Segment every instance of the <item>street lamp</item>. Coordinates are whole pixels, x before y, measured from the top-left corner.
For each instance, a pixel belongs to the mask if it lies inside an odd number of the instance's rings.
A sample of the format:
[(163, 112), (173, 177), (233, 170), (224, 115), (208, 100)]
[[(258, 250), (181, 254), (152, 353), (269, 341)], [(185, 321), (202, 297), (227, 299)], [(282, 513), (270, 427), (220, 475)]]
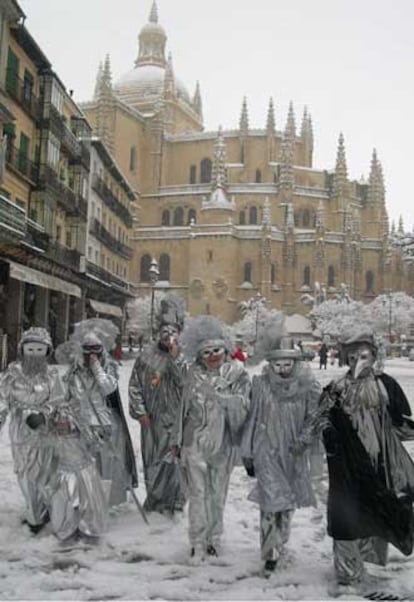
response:
[(154, 311), (155, 291), (155, 287), (159, 277), (159, 269), (157, 260), (153, 257), (150, 265), (149, 272), (149, 276), (151, 287), (151, 311), (150, 316), (151, 336), (151, 340), (154, 340)]
[(388, 302), (388, 339), (390, 344), (394, 343), (393, 342), (392, 326), (393, 320), (393, 305), (398, 306), (399, 302), (392, 296), (392, 292), (390, 291), (385, 294), (382, 300), (383, 305), (385, 308)]
[(260, 306), (262, 305), (263, 306), (267, 303), (267, 299), (259, 292), (258, 291), (256, 295), (253, 299), (256, 311), (255, 335), (255, 347), (257, 344), (258, 332), (259, 316)]

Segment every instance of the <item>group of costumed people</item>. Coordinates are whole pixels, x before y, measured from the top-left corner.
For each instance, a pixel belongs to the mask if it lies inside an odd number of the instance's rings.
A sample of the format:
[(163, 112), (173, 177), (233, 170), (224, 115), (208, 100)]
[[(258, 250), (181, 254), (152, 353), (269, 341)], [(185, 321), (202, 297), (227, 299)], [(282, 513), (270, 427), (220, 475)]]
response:
[[(285, 556), (295, 509), (316, 505), (311, 468), (311, 455), (325, 447), (329, 480), (327, 530), (333, 541), (334, 567), (338, 588), (361, 588), (366, 580), (365, 561), (385, 566), (389, 542), (406, 555), (412, 554), (414, 537), (414, 464), (401, 442), (414, 439), (414, 424), (409, 403), (396, 380), (375, 369), (377, 348), (373, 334), (361, 332), (341, 340), (342, 353), (349, 370), (322, 390), (302, 352), (286, 334), (282, 314), (275, 315), (260, 327), (255, 350), (258, 360), (263, 360), (261, 372), (251, 379), (242, 362), (232, 358), (234, 348), (223, 324), (212, 315), (187, 319), (184, 325), (185, 307), (180, 299), (171, 294), (161, 302), (158, 339), (138, 354), (129, 382), (129, 415), (139, 422), (146, 497), (142, 512), (180, 513), (188, 500), (190, 563), (196, 565), (222, 553), (223, 517), (232, 469), (243, 464), (249, 477), (257, 479), (248, 498), (260, 508), (260, 545), (264, 574), (272, 574)], [(117, 333), (105, 320), (88, 320), (78, 324), (69, 342), (57, 351), (57, 361), (70, 364), (62, 380), (47, 361), (53, 349), (46, 330), (33, 327), (22, 335), (18, 359), (0, 377), (0, 416), (2, 425), (10, 412), (10, 435), (16, 472), (27, 506), (27, 522), (34, 533), (50, 520), (54, 532), (62, 541), (74, 536), (97, 537), (105, 531), (108, 506), (121, 503), (137, 485), (135, 460), (117, 385), (117, 364), (107, 355)]]

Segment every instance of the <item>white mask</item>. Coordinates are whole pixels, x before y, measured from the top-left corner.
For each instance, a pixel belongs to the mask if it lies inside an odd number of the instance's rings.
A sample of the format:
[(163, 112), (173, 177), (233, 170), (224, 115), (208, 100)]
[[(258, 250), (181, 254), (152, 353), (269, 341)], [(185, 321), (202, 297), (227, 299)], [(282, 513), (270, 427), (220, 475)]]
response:
[(23, 353), (23, 357), (46, 357), (48, 350), (48, 346), (46, 343), (38, 342), (27, 342), (22, 345)]
[(289, 377), (292, 372), (295, 364), (295, 360), (287, 358), (282, 358), (270, 361), (271, 365), (274, 372), (284, 378)]

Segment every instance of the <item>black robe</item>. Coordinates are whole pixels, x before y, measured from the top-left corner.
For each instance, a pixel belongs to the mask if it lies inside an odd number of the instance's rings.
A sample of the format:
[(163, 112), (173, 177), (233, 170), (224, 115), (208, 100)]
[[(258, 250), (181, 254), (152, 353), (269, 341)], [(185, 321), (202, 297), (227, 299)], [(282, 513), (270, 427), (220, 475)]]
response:
[(120, 417), (125, 436), (125, 469), (128, 475), (130, 475), (131, 480), (130, 485), (135, 489), (138, 485), (138, 477), (136, 464), (134, 451), (128, 427), (123, 409), (122, 402), (120, 395), (118, 386), (114, 392), (107, 396), (107, 403), (118, 415)]
[[(378, 467), (374, 466), (354, 427), (350, 418), (342, 408), (338, 398), (328, 413), (328, 426), (324, 431), (323, 435), (327, 456), (329, 475), (328, 516), (328, 534), (337, 540), (351, 540), (377, 536), (393, 544), (405, 555), (411, 554), (413, 547), (414, 520), (412, 506), (414, 498), (414, 465), (397, 435), (396, 431), (402, 427), (411, 429), (414, 436), (414, 423), (408, 418), (411, 414), (411, 409), (403, 391), (392, 377), (383, 374), (375, 377), (381, 380), (387, 392), (389, 401), (381, 418), (384, 445), (380, 442), (381, 449), (379, 458)], [(390, 453), (398, 456), (398, 464), (407, 476), (406, 485), (402, 491), (394, 492), (390, 467)], [(335, 385), (327, 387), (335, 393)]]

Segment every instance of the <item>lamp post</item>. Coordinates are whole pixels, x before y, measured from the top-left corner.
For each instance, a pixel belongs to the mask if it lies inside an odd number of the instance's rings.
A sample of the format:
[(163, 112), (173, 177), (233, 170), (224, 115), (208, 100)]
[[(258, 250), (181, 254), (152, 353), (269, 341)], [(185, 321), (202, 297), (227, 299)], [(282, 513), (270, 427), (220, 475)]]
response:
[(392, 331), (393, 317), (393, 306), (397, 307), (399, 303), (392, 295), (392, 291), (388, 291), (384, 296), (385, 297), (381, 300), (385, 308), (388, 302), (388, 336), (389, 344), (393, 344), (393, 335)]
[(257, 344), (258, 332), (259, 316), (260, 310), (260, 306), (261, 306), (265, 305), (267, 301), (265, 297), (259, 292), (258, 291), (256, 295), (253, 299), (256, 311), (255, 332), (255, 348)]
[(149, 275), (151, 287), (151, 305), (150, 320), (151, 336), (151, 340), (154, 340), (154, 311), (155, 291), (155, 287), (159, 277), (159, 269), (157, 259), (153, 258), (150, 265), (149, 271)]

